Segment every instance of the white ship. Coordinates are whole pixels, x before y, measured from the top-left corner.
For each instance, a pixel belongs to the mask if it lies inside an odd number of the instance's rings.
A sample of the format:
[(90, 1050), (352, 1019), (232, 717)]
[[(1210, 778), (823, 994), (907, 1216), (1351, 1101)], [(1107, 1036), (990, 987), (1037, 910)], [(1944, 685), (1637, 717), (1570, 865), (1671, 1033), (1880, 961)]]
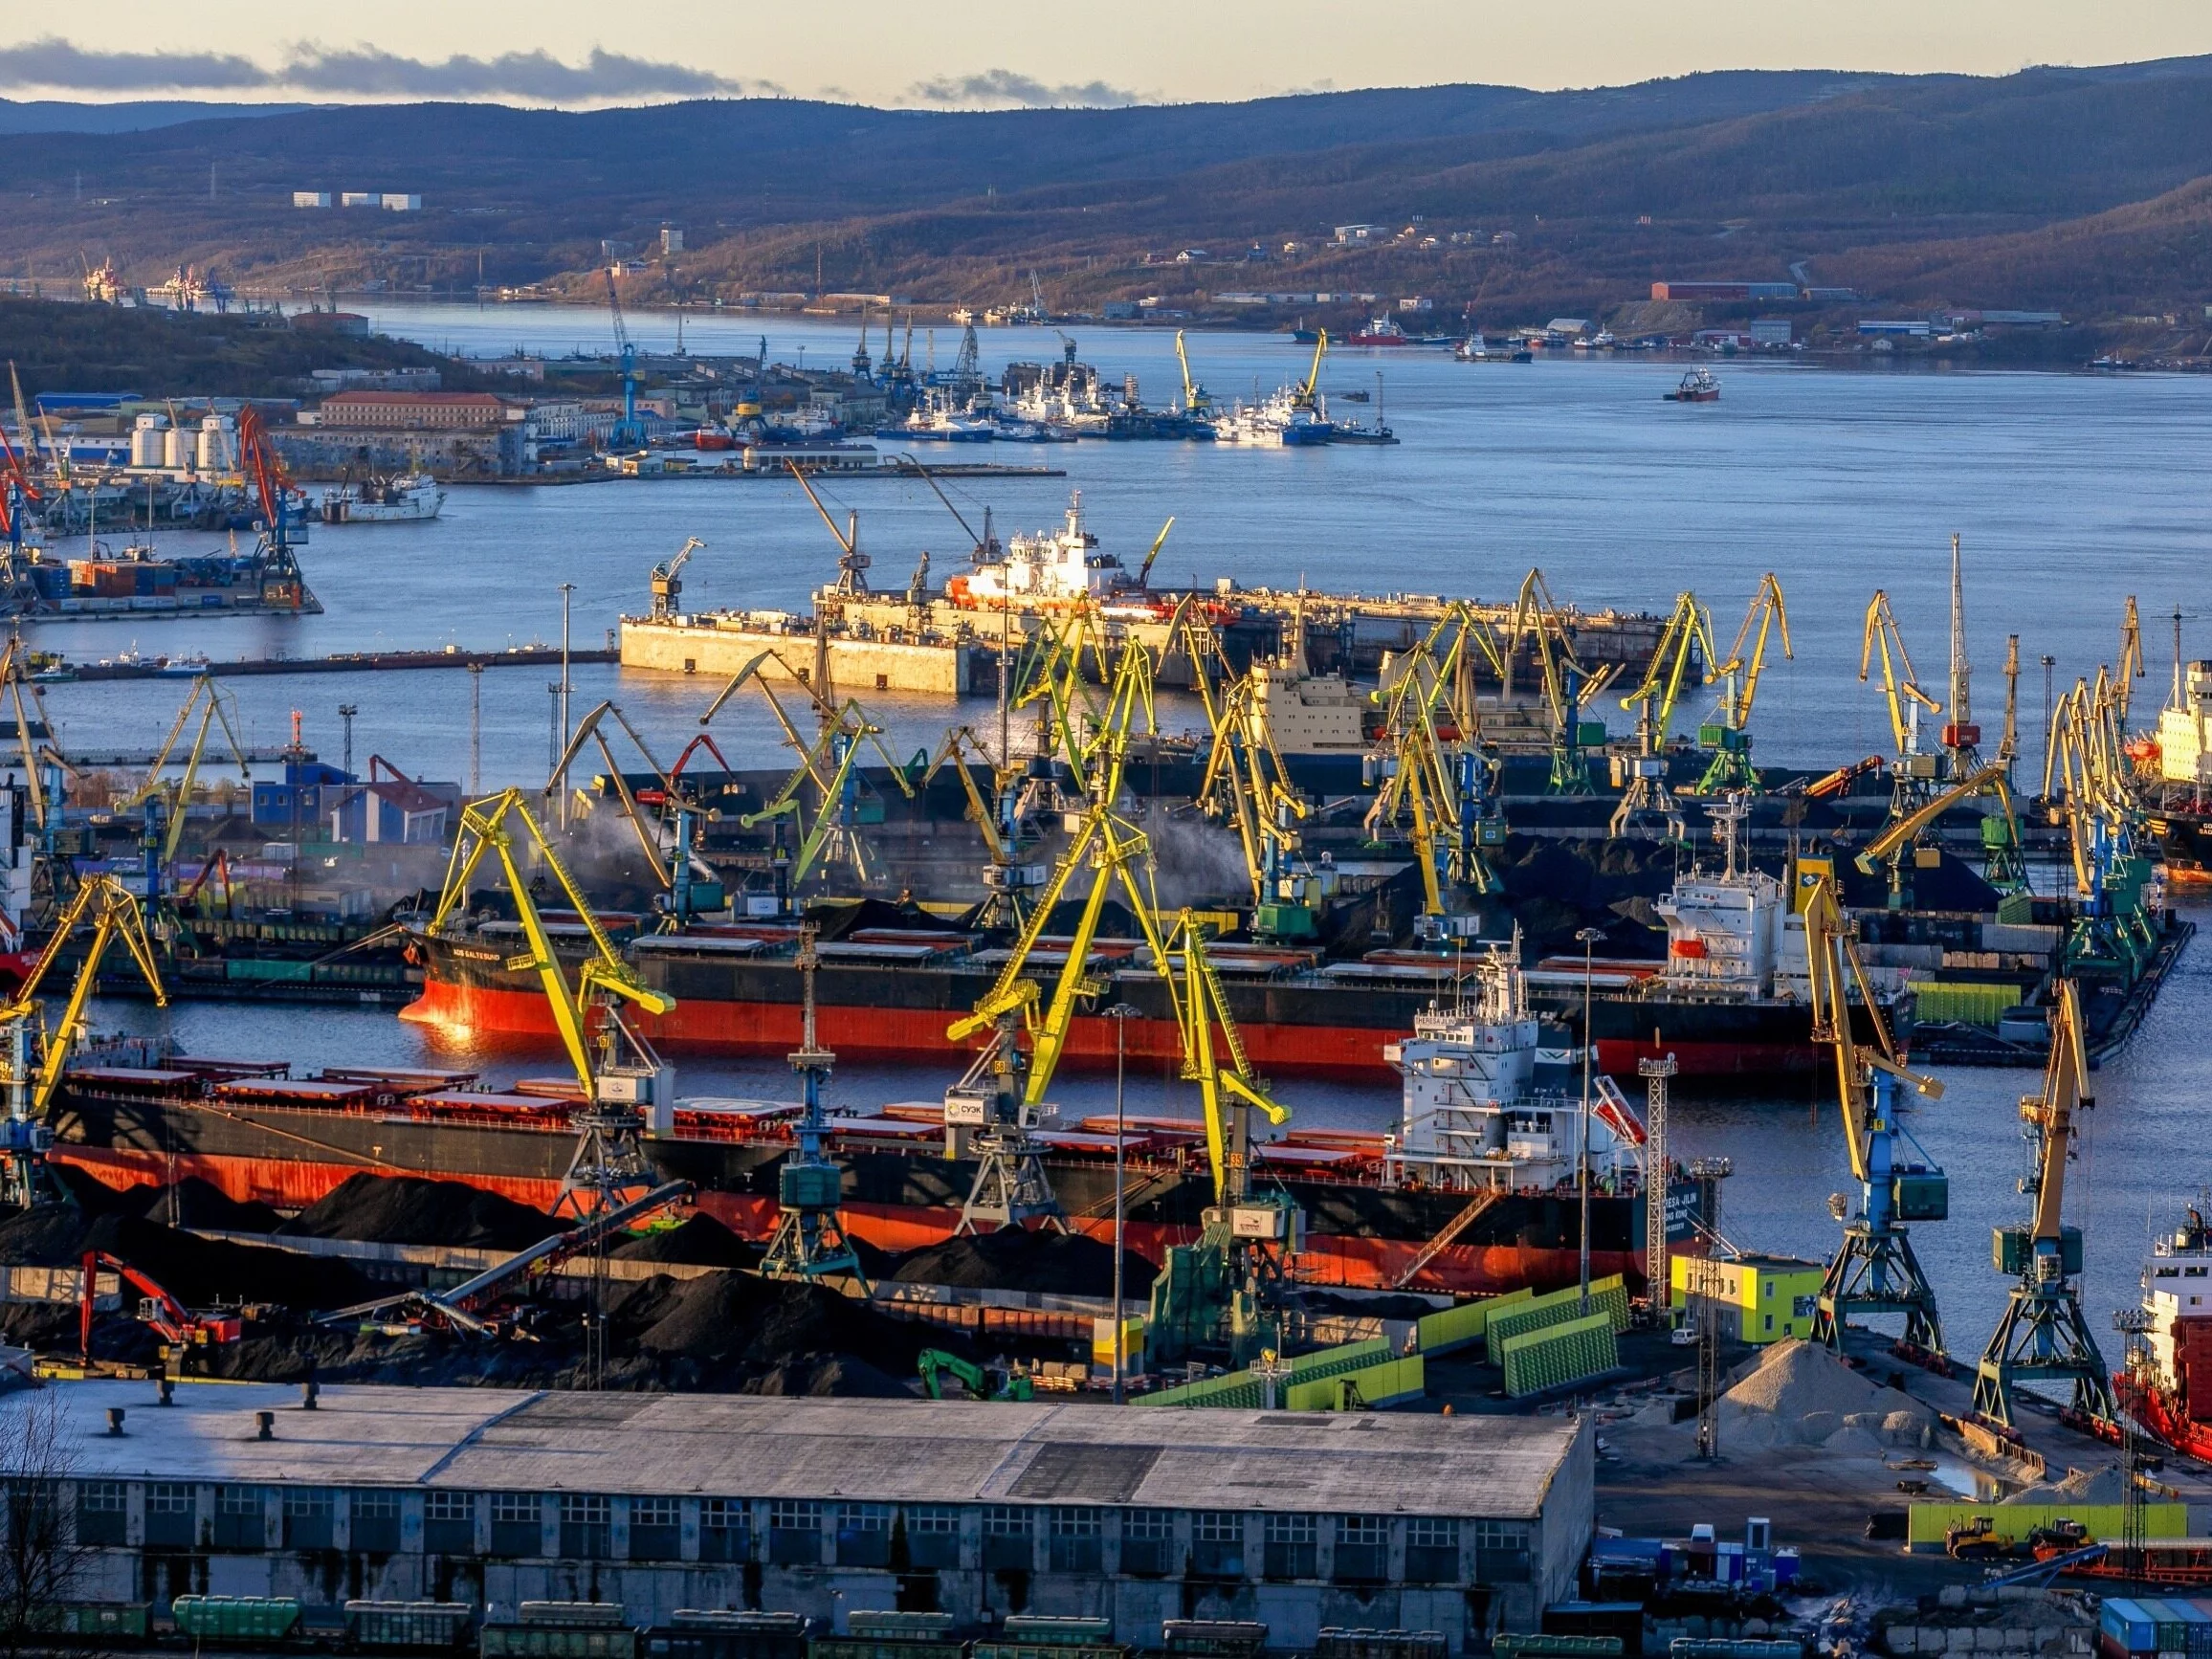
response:
[(1217, 412), (1213, 421), (1215, 442), (1234, 447), (1299, 447), (1329, 443), (1334, 428), (1318, 409), (1302, 401), (1288, 387), (1263, 402), (1248, 405), (1240, 401), (1225, 412)]
[[(1385, 1142), (1385, 1180), (1395, 1184), (1470, 1191), (1549, 1190), (1576, 1179), (1584, 1119), (1574, 1053), (1562, 1029), (1549, 1033), (1530, 1010), (1517, 960), (1518, 939), (1510, 946), (1494, 944), (1469, 964), (1471, 993), (1451, 1007), (1439, 1006), (1416, 1016), (1413, 1035), (1384, 1048), (1384, 1057), (1404, 1077), (1401, 1124)], [(1641, 1119), (1609, 1080), (1594, 1077), (1587, 1121), (1593, 1182), (1624, 1173), (1647, 1139)]]
[(1082, 603), (1106, 602), (1124, 594), (1142, 594), (1142, 580), (1129, 571), (1117, 555), (1100, 550), (1097, 538), (1083, 526), (1080, 491), (1074, 492), (1059, 531), (1015, 535), (998, 558), (980, 558), (970, 572), (949, 579), (944, 596), (953, 603), (992, 610), (1004, 606), (1021, 612), (1068, 608)]
[(349, 485), (324, 494), (320, 516), (328, 523), (416, 522), (437, 519), (446, 498), (446, 492), (431, 475), (416, 472), (358, 486)]

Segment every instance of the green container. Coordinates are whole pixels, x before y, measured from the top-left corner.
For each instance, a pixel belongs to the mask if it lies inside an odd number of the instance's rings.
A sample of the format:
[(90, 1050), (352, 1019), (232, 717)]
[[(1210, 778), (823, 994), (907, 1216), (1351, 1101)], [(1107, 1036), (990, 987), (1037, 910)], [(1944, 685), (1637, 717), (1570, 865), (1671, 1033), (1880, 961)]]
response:
[(473, 1609), (469, 1604), (429, 1602), (383, 1602), (357, 1600), (344, 1603), (343, 1611), (349, 1646), (370, 1649), (452, 1648), (459, 1646), (473, 1624)]
[(172, 1616), (181, 1633), (206, 1641), (228, 1642), (277, 1640), (290, 1636), (299, 1625), (302, 1607), (297, 1599), (211, 1596), (184, 1596), (172, 1603)]
[(479, 1637), (479, 1652), (483, 1659), (637, 1659), (638, 1635), (635, 1629), (557, 1625), (486, 1625)]
[(1313, 912), (1307, 906), (1295, 904), (1262, 904), (1254, 908), (1252, 927), (1256, 931), (1279, 938), (1312, 938), (1318, 930)]
[(33, 1610), (30, 1622), (33, 1629), (82, 1637), (100, 1637), (110, 1641), (145, 1640), (150, 1632), (150, 1604), (109, 1604), (73, 1603)]
[(1598, 1312), (1569, 1321), (1523, 1333), (1496, 1343), (1507, 1395), (1515, 1398), (1558, 1388), (1614, 1369), (1620, 1363), (1614, 1324), (1605, 1313)]
[(1892, 1199), (1896, 1221), (1905, 1222), (1940, 1221), (1948, 1218), (1948, 1178), (1942, 1171), (1924, 1171), (1897, 1175), (1892, 1178)]
[(1578, 746), (1584, 748), (1604, 747), (1607, 740), (1606, 728), (1602, 721), (1582, 721), (1578, 723)]
[[(2000, 1226), (1993, 1229), (1993, 1264), (2000, 1272), (2015, 1276), (2027, 1272), (2033, 1263), (2034, 1244), (2030, 1228), (2024, 1226)], [(2063, 1272), (2069, 1276), (2082, 1272), (2084, 1259), (2082, 1231), (2074, 1226), (2062, 1226), (2060, 1251)]]
[(1915, 981), (1911, 985), (1914, 1000), (1913, 1019), (1921, 1023), (1953, 1022), (1993, 1028), (2003, 1013), (2022, 1003), (2022, 990), (2016, 984), (1978, 982)]
[(2011, 820), (2001, 813), (1984, 817), (1980, 825), (1981, 845), (1986, 849), (2000, 849), (2013, 846), (2015, 838)]
[(803, 1164), (786, 1161), (780, 1170), (779, 1194), (782, 1205), (786, 1207), (824, 1210), (836, 1208), (841, 1199), (841, 1171), (834, 1164)]
[(314, 964), (306, 961), (241, 958), (229, 960), (225, 973), (230, 980), (253, 983), (312, 983)]

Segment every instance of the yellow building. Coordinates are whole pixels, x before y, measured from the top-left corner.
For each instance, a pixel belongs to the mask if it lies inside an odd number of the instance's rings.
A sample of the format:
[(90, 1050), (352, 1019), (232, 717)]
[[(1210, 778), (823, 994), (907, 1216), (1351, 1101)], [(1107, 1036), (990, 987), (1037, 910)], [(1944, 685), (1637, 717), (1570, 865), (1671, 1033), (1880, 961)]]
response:
[(1711, 1258), (1670, 1254), (1671, 1307), (1701, 1312), (1710, 1299), (1722, 1338), (1761, 1345), (1790, 1338), (1810, 1338), (1817, 1298), (1825, 1272), (1823, 1264), (1783, 1256), (1748, 1252), (1736, 1256)]

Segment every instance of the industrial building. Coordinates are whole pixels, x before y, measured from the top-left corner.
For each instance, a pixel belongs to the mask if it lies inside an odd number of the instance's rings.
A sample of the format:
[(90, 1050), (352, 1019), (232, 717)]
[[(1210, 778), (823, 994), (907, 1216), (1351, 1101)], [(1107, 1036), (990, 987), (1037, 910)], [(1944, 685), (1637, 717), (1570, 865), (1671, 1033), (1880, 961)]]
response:
[(1439, 1630), (1454, 1654), (1482, 1647), (1495, 1629), (1536, 1629), (1544, 1604), (1570, 1597), (1593, 1524), (1593, 1439), (1576, 1419), (1120, 1407), (1087, 1405), (331, 1386), (319, 1394), (272, 1384), (178, 1386), (165, 1407), (153, 1383), (94, 1380), (0, 1397), (0, 1413), (43, 1410), (57, 1396), (67, 1415), (55, 1453), (61, 1502), (86, 1556), (77, 1597), (126, 1603), (194, 1593), (517, 1604), (526, 1600), (620, 1601), (636, 1623), (664, 1622), (677, 1607), (789, 1610), (845, 1627), (854, 1610), (937, 1610), (979, 1630), (1014, 1612), (1112, 1618), (1119, 1641), (1153, 1647), (1165, 1618), (1264, 1621), (1272, 1647), (1310, 1648), (1324, 1625)]
[(1721, 1339), (1759, 1346), (1791, 1338), (1809, 1339), (1825, 1268), (1823, 1263), (1756, 1251), (1717, 1257), (1670, 1255), (1671, 1307), (1688, 1310), (1690, 1325), (1699, 1329), (1707, 1318), (1715, 1319)]

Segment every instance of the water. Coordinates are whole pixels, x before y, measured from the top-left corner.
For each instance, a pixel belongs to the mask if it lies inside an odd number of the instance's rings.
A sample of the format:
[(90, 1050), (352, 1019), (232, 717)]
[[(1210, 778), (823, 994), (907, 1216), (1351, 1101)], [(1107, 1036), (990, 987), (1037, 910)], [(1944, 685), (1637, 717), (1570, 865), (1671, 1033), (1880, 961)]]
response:
[[(1175, 515), (1161, 569), (1172, 578), (1508, 596), (1534, 564), (1563, 601), (1662, 609), (1686, 586), (1714, 608), (1724, 648), (1761, 571), (1779, 571), (1789, 598), (1796, 661), (1772, 663), (1754, 721), (1763, 758), (1826, 763), (1888, 747), (1886, 714), (1857, 675), (1861, 617), (1873, 587), (1888, 588), (1930, 691), (1945, 680), (1949, 535), (1964, 534), (1977, 715), (1993, 733), (2002, 712), (2004, 635), (2022, 634), (2025, 772), (2040, 753), (2045, 653), (2062, 688), (2116, 657), (2121, 596), (2140, 596), (2154, 666), (2136, 718), (2162, 699), (2170, 650), (2162, 614), (2199, 602), (2205, 543), (2197, 464), (2212, 435), (2212, 380), (2033, 374), (1842, 372), (1788, 363), (1726, 363), (1717, 406), (1663, 405), (1679, 365), (1636, 360), (1465, 365), (1429, 351), (1333, 355), (1323, 390), (1383, 385), (1398, 449), (1267, 452), (1165, 445), (1005, 446), (995, 458), (1064, 464), (1068, 479), (948, 484), (971, 520), (987, 501), (1002, 530), (1049, 526), (1074, 486), (1105, 544), (1134, 560)], [(644, 599), (647, 569), (695, 534), (710, 543), (685, 572), (691, 606), (797, 605), (832, 568), (836, 548), (793, 484), (699, 480), (456, 491), (435, 525), (320, 528), (302, 562), (328, 612), (318, 618), (37, 626), (35, 642), (91, 657), (125, 649), (230, 654), (556, 640), (562, 581), (574, 583), (574, 637), (593, 642)], [(2132, 1046), (2097, 1074), (2067, 1206), (2089, 1235), (2085, 1308), (2111, 1353), (2110, 1311), (2133, 1303), (2149, 1237), (2212, 1175), (2204, 1127), (2212, 980), (2193, 947)], [(1956, 1351), (1976, 1352), (2001, 1312), (2005, 1285), (1989, 1267), (1989, 1228), (2026, 1217), (2017, 1098), (2041, 1081), (2030, 1072), (1969, 1071), (1913, 1115), (1913, 1133), (1953, 1178), (1952, 1219), (1914, 1229)], [(1836, 1239), (1825, 1200), (1849, 1183), (1834, 1104), (1808, 1090), (1784, 1100), (1676, 1100), (1674, 1140), (1682, 1157), (1725, 1152), (1737, 1169), (1724, 1195), (1724, 1230), (1743, 1247), (1825, 1257)], [(376, 750), (420, 774), (466, 778), (470, 686), (457, 672), (229, 681), (254, 741), (280, 742), (291, 708), (302, 708), (309, 741), (334, 755), (339, 703), (357, 704), (356, 763)], [(105, 1025), (167, 1025), (202, 1052), (293, 1054), (303, 1062), (480, 1063), (497, 1079), (560, 1070), (557, 1053), (455, 1051), (382, 1013), (245, 1009), (106, 1007)], [(377, 307), (376, 326), (476, 352), (592, 347), (602, 328), (592, 313), (551, 308)], [(883, 481), (833, 487), (836, 503), (857, 508), (879, 585), (896, 586), (924, 545), (941, 575), (965, 540), (923, 486)], [(485, 782), (542, 782), (549, 735), (547, 672), (504, 669), (482, 675)], [(166, 727), (181, 684), (58, 685), (48, 700), (69, 744), (144, 745)], [(690, 734), (711, 688), (678, 676), (578, 669), (578, 712), (610, 696), (667, 751)], [(1192, 335), (1193, 366), (1216, 395), (1248, 395), (1303, 373), (1307, 353), (1275, 337)], [(1168, 332), (1086, 329), (1082, 356), (1163, 402), (1176, 375)], [(1276, 1078), (1302, 1124), (1379, 1126), (1391, 1118), (1396, 1092)], [(833, 1097), (854, 1104), (935, 1095), (949, 1079), (936, 1072), (851, 1067), (837, 1073)], [(685, 1060), (684, 1093), (792, 1094), (784, 1065)], [(778, 317), (765, 322), (772, 358), (842, 362), (853, 329)], [(876, 698), (896, 751), (933, 744), (952, 714), (931, 699)], [(735, 704), (715, 728), (735, 763), (767, 763), (778, 741), (765, 716)], [(696, 350), (752, 352), (763, 324), (715, 320), (686, 324)], [(985, 368), (1054, 348), (1049, 330), (983, 331)], [(1131, 1110), (1192, 1110), (1187, 1091), (1151, 1071), (1130, 1080)], [(1066, 1075), (1054, 1091), (1070, 1113), (1111, 1110), (1111, 1077)], [(673, 322), (634, 319), (649, 349), (673, 345)], [(940, 329), (939, 363), (949, 365), (958, 334)]]

